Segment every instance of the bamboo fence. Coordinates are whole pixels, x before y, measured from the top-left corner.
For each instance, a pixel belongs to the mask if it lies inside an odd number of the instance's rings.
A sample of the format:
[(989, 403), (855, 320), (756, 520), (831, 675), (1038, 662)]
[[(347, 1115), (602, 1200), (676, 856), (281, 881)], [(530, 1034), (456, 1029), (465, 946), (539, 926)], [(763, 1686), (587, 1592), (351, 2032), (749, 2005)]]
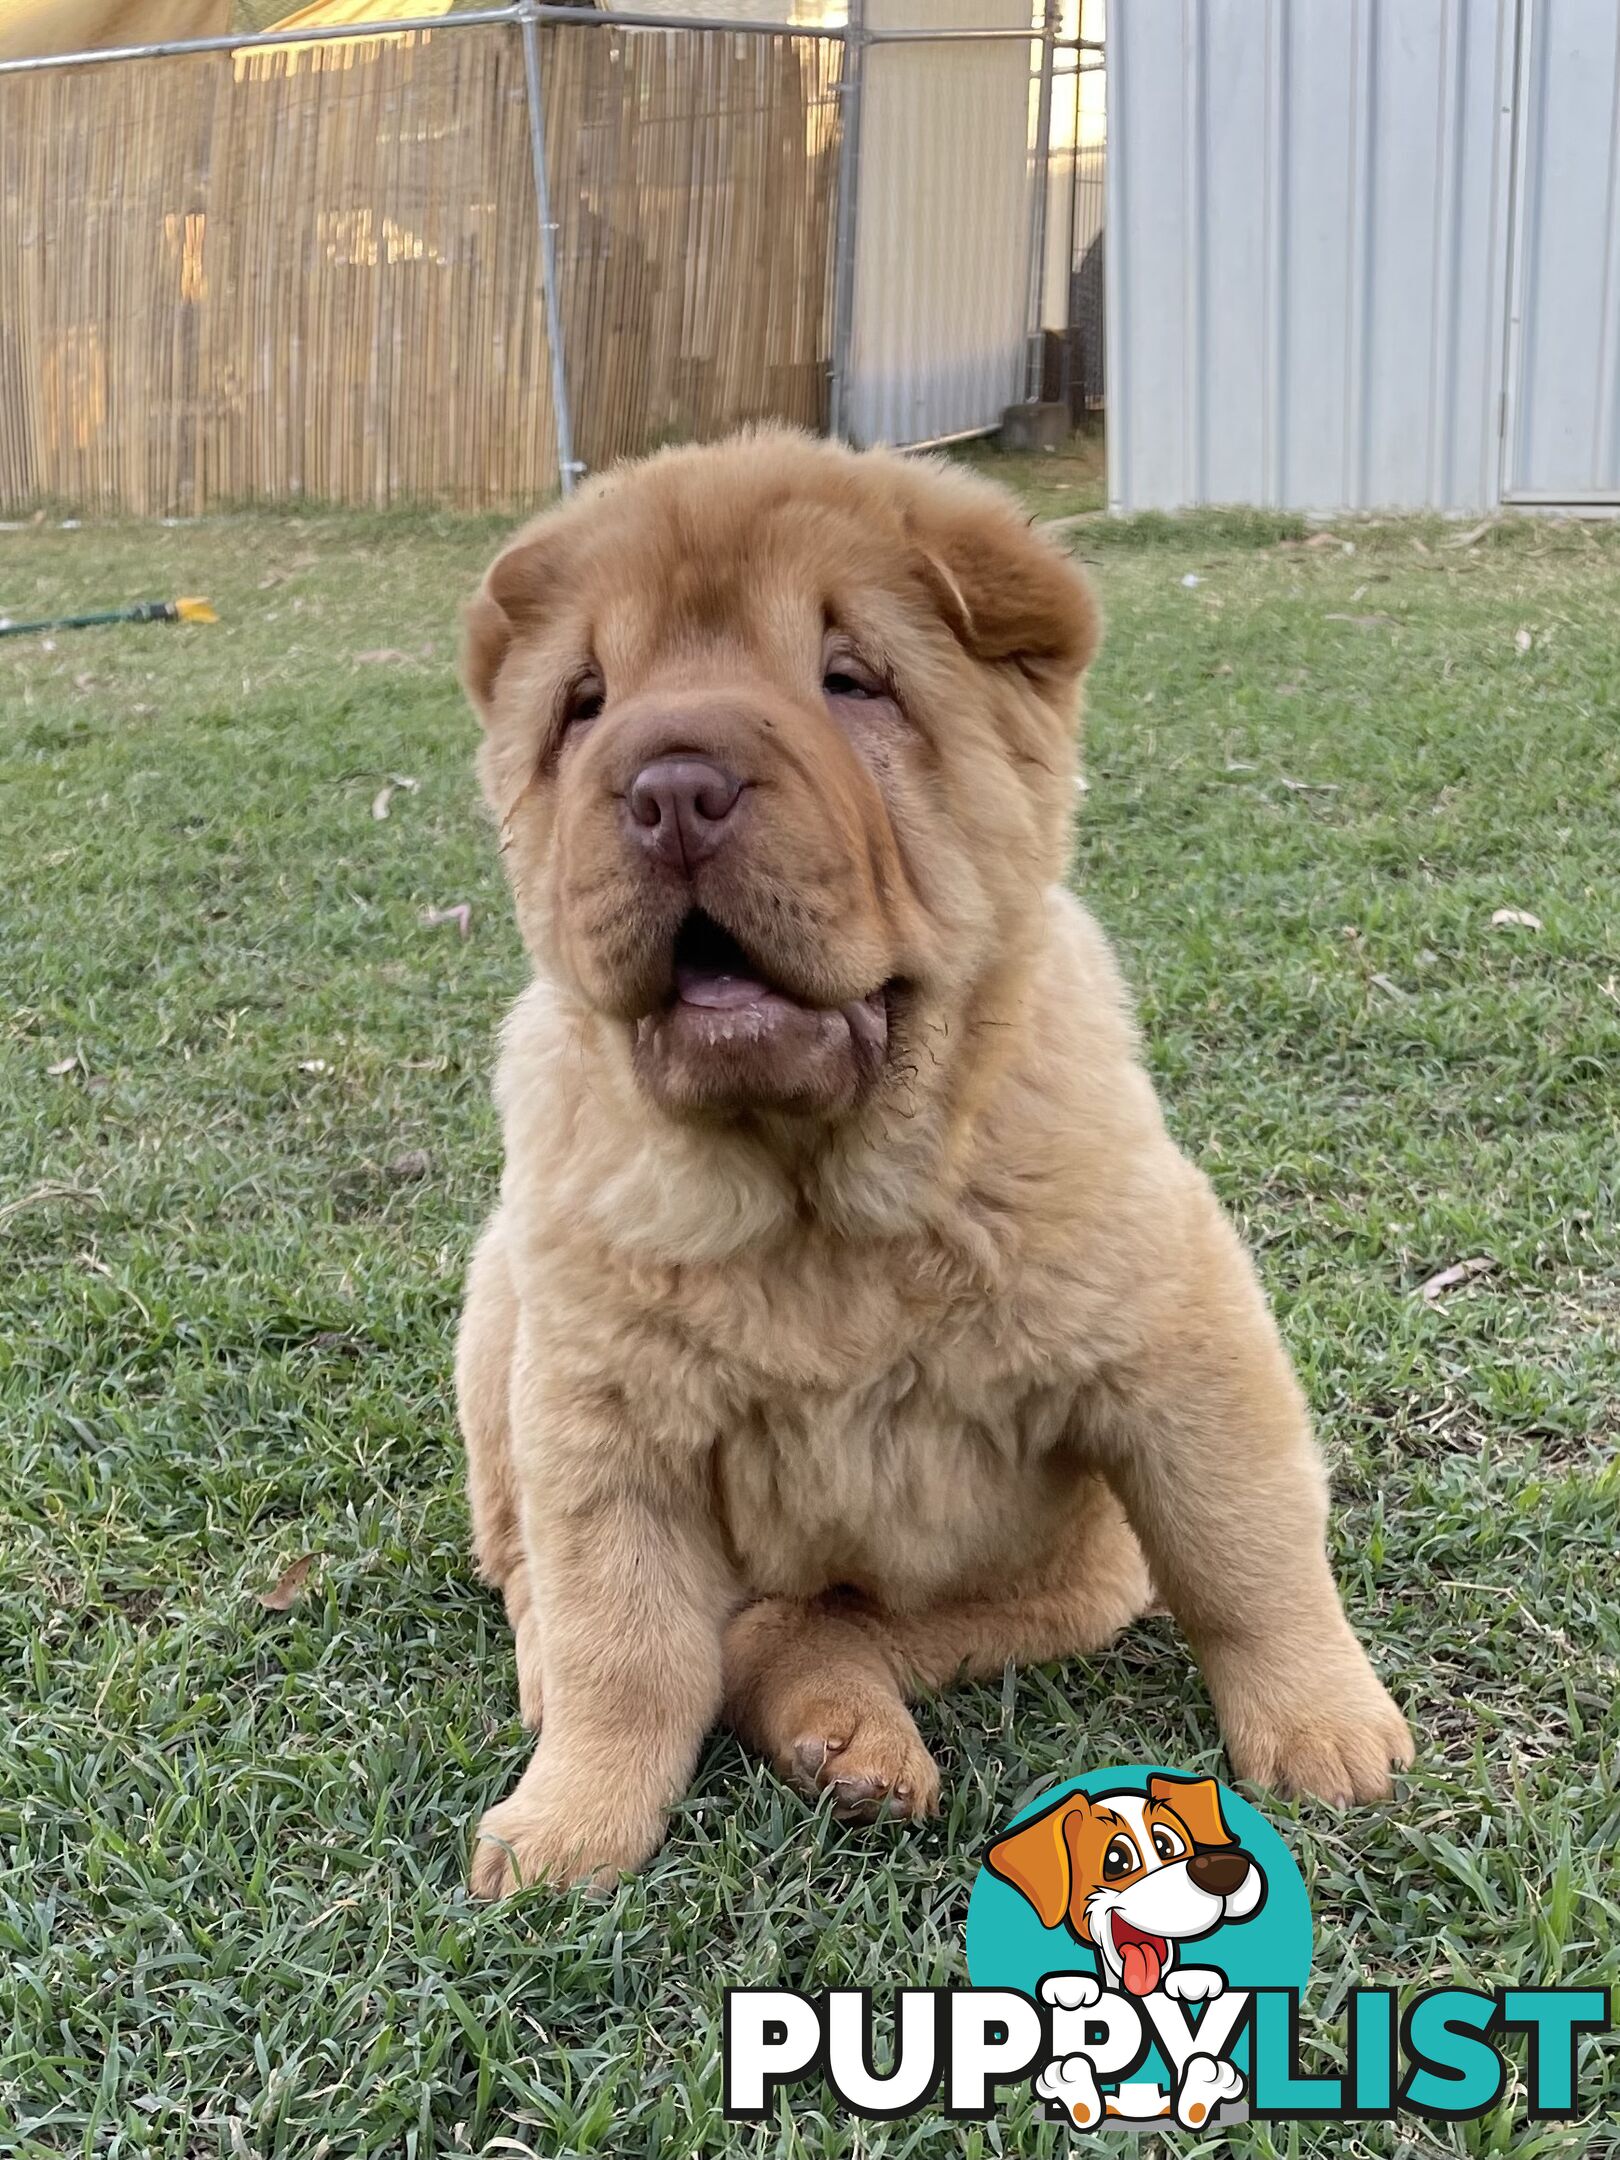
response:
[[(228, 503), (295, 500), (513, 508), (550, 494), (559, 480), (522, 47), (515, 26), (454, 24), (427, 33), (118, 61), (0, 77), (0, 504), (185, 516)], [(566, 369), (578, 454), (587, 465), (766, 414), (819, 425), (824, 409), (839, 44), (807, 37), (545, 27), (540, 34)]]

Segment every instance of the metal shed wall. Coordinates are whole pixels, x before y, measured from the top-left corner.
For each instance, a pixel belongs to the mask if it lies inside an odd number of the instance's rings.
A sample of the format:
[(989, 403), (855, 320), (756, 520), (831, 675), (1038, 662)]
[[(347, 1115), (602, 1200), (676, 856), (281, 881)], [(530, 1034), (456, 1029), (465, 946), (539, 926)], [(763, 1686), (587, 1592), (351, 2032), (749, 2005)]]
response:
[(1234, 501), (1301, 508), (1490, 508), (1499, 497), (1516, 0), (1113, 0), (1108, 19), (1108, 334), (1110, 503), (1118, 511)]
[(1504, 495), (1525, 503), (1620, 506), (1620, 9), (1614, 0), (1524, 0), (1520, 20), (1514, 237), (1506, 393)]

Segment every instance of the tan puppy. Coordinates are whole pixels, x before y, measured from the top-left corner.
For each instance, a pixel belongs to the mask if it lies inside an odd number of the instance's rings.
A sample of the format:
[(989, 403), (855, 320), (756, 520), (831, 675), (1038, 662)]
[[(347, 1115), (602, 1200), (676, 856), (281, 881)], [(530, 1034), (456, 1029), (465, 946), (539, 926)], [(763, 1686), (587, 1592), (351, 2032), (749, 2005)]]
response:
[(482, 1820), (474, 1888), (603, 1877), (646, 1860), (717, 1716), (797, 1782), (852, 1813), (931, 1810), (938, 1776), (904, 1702), (914, 1690), (1104, 1646), (1158, 1591), (1196, 1646), (1238, 1776), (1343, 1800), (1383, 1795), (1409, 1736), (1346, 1624), (1324, 1554), (1325, 1488), (1303, 1403), (1247, 1258), (1203, 1179), (1166, 1137), (1105, 938), (1062, 886), (1075, 788), (1078, 682), (1098, 635), (1085, 583), (998, 489), (945, 467), (768, 432), (622, 469), (528, 527), (498, 558), (470, 609), (465, 678), (486, 730), (480, 766), (536, 976), (508, 1021), (497, 1087), (507, 1150), (501, 1202), (475, 1255), (457, 1361), (478, 1560), (514, 1623), (522, 1710), (544, 1736), (515, 1791)]

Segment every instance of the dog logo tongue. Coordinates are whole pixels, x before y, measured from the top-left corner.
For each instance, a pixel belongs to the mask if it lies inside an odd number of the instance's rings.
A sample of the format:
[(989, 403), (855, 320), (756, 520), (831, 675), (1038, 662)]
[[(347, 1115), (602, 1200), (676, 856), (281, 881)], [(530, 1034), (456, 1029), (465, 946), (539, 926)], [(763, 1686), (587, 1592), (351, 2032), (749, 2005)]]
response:
[(1147, 1996), (1157, 1988), (1162, 1968), (1162, 1962), (1155, 1946), (1150, 1943), (1137, 1941), (1126, 1944), (1123, 1953), (1123, 1976), (1126, 1987), (1132, 1994), (1141, 1997)]
[(1128, 1992), (1140, 1998), (1157, 1990), (1168, 1956), (1168, 1945), (1163, 1938), (1134, 1929), (1117, 1914), (1114, 1918), (1114, 1942), (1121, 1959), (1123, 1984)]

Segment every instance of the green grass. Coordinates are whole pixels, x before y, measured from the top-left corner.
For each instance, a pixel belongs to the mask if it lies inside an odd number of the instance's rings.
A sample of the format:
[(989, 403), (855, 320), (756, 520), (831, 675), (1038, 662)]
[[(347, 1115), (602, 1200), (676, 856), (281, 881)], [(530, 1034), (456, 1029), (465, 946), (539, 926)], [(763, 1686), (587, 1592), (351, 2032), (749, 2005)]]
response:
[[(1169, 1623), (1140, 1625), (1109, 1657), (950, 1694), (921, 1712), (947, 1773), (948, 1813), (928, 1828), (840, 1829), (716, 1737), (662, 1856), (616, 1894), (471, 1908), (461, 1890), (468, 1824), (525, 1760), (501, 1613), (472, 1580), (448, 1374), (462, 1268), (499, 1164), (486, 1083), (495, 1020), (524, 973), (468, 769), (474, 731), (452, 681), (455, 607), (496, 537), (492, 522), (271, 514), (179, 527), (0, 535), (0, 607), (18, 615), (200, 588), (222, 612), (217, 629), (92, 631), (0, 645), (0, 860), (5, 864), (0, 1219), (7, 1324), (0, 1345), (0, 1619), (11, 1678), (0, 1746), (0, 2151), (8, 2155), (899, 2154), (1059, 2153), (1066, 2140), (1015, 2105), (1000, 2126), (847, 2125), (806, 2102), (793, 2128), (730, 2129), (719, 2119), (718, 2008), (723, 1984), (961, 1981), (964, 1899), (987, 1834), (1043, 1780), (1091, 1763), (1218, 1764), (1209, 1704)], [(1094, 685), (1077, 882), (1123, 949), (1170, 1116), (1252, 1237), (1336, 1468), (1335, 1556), (1351, 1609), (1421, 1734), (1421, 1761), (1389, 1811), (1271, 1810), (1306, 1869), (1319, 1925), (1311, 2033), (1334, 2030), (1349, 1986), (1620, 1982), (1620, 1572), (1616, 1559), (1620, 1317), (1620, 530), (1504, 526), (1467, 548), (1441, 525), (1347, 528), (1356, 552), (1310, 545), (1283, 519), (1080, 527), (1110, 622)], [(1620, 2071), (1608, 2044), (1588, 2054), (1584, 2124), (1245, 2131), (1237, 2153), (1613, 2155)], [(315, 1568), (290, 1613), (256, 1601), (303, 1554)], [(1492, 1269), (1428, 1305), (1424, 1279), (1474, 1256)], [(372, 799), (393, 774), (416, 779), (376, 822)], [(470, 938), (422, 912), (467, 901)], [(1491, 927), (1498, 907), (1534, 912), (1541, 929)]]
[(1063, 448), (1053, 452), (1009, 454), (1001, 451), (994, 437), (961, 445), (956, 454), (959, 461), (1017, 488), (1034, 515), (1044, 519), (1069, 517), (1104, 510), (1107, 498), (1105, 440), (1099, 427), (1073, 430)]

